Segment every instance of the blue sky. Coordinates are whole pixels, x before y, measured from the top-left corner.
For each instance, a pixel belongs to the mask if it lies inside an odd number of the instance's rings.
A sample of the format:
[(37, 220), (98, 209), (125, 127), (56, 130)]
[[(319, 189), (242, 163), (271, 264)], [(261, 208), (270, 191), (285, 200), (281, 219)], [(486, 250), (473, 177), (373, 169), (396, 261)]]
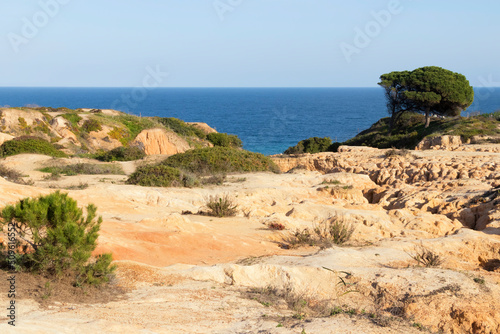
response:
[(493, 0), (473, 1), (387, 0), (349, 0), (133, 0), (1, 0), (0, 7), (2, 18), (0, 22), (0, 61), (3, 65), (0, 74), (0, 86), (40, 86), (127, 87), (140, 85), (151, 69), (170, 73), (157, 83), (166, 87), (374, 87), (381, 73), (430, 65), (440, 66), (464, 74), (474, 86), (500, 86), (500, 2)]

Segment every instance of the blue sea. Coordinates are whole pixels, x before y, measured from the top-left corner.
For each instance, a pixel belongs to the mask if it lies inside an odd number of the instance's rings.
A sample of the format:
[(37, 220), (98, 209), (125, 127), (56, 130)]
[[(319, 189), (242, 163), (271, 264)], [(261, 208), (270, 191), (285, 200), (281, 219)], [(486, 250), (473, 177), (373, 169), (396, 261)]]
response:
[[(320, 137), (329, 137), (334, 141), (344, 141), (354, 136), (359, 132), (369, 127), (379, 119), (387, 115), (382, 87), (373, 88), (157, 88), (153, 89), (135, 88), (0, 88), (0, 106), (20, 107), (30, 105), (54, 107), (115, 109), (137, 115), (148, 116), (175, 117), (190, 122), (205, 122), (219, 131), (238, 135), (242, 139), (245, 149), (266, 154), (276, 154), (304, 139), (315, 136)], [(489, 113), (500, 109), (500, 88), (475, 88), (475, 103), (465, 112), (478, 111)]]

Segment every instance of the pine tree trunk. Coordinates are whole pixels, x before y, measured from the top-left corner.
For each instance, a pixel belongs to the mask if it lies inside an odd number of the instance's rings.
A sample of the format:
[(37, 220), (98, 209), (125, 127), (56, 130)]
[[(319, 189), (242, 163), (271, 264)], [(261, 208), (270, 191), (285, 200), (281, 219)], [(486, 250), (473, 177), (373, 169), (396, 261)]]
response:
[(389, 130), (389, 135), (392, 135), (392, 132), (393, 130), (396, 116), (394, 112), (393, 112), (390, 119)]
[(426, 110), (425, 116), (426, 118), (425, 128), (428, 128), (430, 124), (430, 111), (428, 107)]

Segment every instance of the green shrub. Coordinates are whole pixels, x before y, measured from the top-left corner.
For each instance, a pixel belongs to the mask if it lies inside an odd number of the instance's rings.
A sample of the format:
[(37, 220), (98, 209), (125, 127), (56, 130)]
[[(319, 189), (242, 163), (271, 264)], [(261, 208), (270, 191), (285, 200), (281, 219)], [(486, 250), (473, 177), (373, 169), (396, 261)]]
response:
[(224, 133), (211, 133), (207, 135), (207, 140), (211, 142), (214, 146), (227, 147), (238, 148), (242, 147), (242, 141), (235, 135), (231, 135)]
[(97, 209), (92, 203), (86, 207), (87, 217), (83, 215), (82, 209), (78, 208), (77, 202), (64, 193), (56, 192), (46, 196), (41, 196), (35, 199), (27, 198), (22, 200), (16, 204), (5, 207), (0, 214), (3, 219), (1, 223), (4, 230), (11, 224), (15, 224), (17, 228), (16, 248), (22, 247), (24, 251), (17, 256), (17, 268), (31, 272), (38, 272), (53, 275), (59, 275), (70, 272), (77, 278), (83, 273), (87, 273), (83, 282), (95, 284), (105, 282), (114, 269), (109, 266), (111, 255), (106, 255), (98, 259), (92, 269), (87, 263), (92, 252), (96, 248), (102, 219), (96, 215)]
[(69, 121), (74, 129), (76, 129), (78, 128), (78, 124), (82, 119), (83, 118), (76, 113), (70, 112), (72, 113), (65, 113), (60, 116), (62, 117)]
[(21, 129), (23, 130), (27, 130), (31, 129), (30, 125), (29, 127), (26, 121), (23, 117), (18, 117), (18, 121)]
[(202, 130), (192, 125), (190, 125), (179, 119), (175, 118), (156, 118), (161, 124), (170, 129), (179, 135), (185, 137), (198, 137), (205, 140), (206, 135)]
[(96, 260), (92, 263), (88, 264), (81, 269), (77, 277), (76, 284), (81, 285), (85, 283), (93, 285), (99, 285), (103, 283), (107, 283), (113, 275), (113, 273), (116, 269), (116, 265), (111, 265), (112, 259), (112, 254), (108, 253), (97, 255)]
[(45, 122), (38, 120), (37, 119), (36, 125), (33, 129), (34, 131), (38, 131), (43, 133), (47, 135), (50, 135), (50, 130), (49, 126)]
[[(123, 124), (127, 129), (126, 134), (120, 140), (125, 147), (128, 143), (136, 138), (139, 133), (146, 129), (154, 128), (159, 126), (158, 122), (154, 119), (145, 117), (140, 117), (132, 115), (125, 114), (121, 114), (120, 116), (113, 117), (113, 120), (117, 121)], [(122, 131), (122, 135), (124, 134)]]
[(86, 119), (81, 128), (81, 130), (87, 133), (89, 133), (93, 131), (95, 131), (97, 132), (102, 130), (102, 126), (100, 122), (94, 119), (88, 119), (87, 121)]
[(22, 136), (9, 141), (4, 142), (0, 147), (0, 156), (4, 157), (9, 156), (25, 153), (33, 153), (47, 155), (55, 157), (66, 157), (66, 154), (56, 149), (53, 145), (47, 141), (41, 138), (28, 136)]
[(126, 129), (121, 128), (117, 127), (113, 127), (113, 128), (108, 134), (110, 138), (117, 140), (121, 142), (127, 137), (129, 136), (129, 134)]
[(130, 147), (118, 147), (110, 151), (100, 153), (94, 156), (98, 160), (107, 162), (118, 161), (131, 161), (138, 160), (143, 158), (147, 155), (143, 150), (135, 146)]
[(311, 153), (315, 153), (324, 152), (328, 150), (332, 144), (331, 139), (327, 137), (321, 138), (317, 137), (313, 137), (301, 141), (295, 146), (288, 148), (283, 154), (294, 154)]
[(171, 156), (161, 163), (157, 165), (144, 166), (137, 169), (137, 171), (130, 176), (127, 183), (145, 186), (156, 186), (160, 187), (181, 186), (190, 187), (199, 186), (205, 184), (223, 184), (226, 173), (240, 172), (263, 171), (268, 171), (279, 172), (278, 168), (271, 160), (271, 159), (260, 154), (232, 148), (216, 147), (212, 148), (195, 149)]
[(194, 149), (186, 152), (174, 155), (166, 159), (162, 164), (168, 166), (180, 169), (198, 175), (213, 175), (240, 172), (270, 171), (279, 172), (278, 167), (274, 164), (270, 158), (260, 154), (238, 149), (223, 147), (215, 147), (211, 148)]
[(120, 175), (125, 174), (121, 166), (114, 164), (102, 164), (80, 163), (77, 164), (70, 165), (64, 166), (60, 166), (46, 167), (39, 170), (42, 172), (49, 173), (57, 175), (60, 174), (64, 174), (68, 176), (83, 174), (86, 175), (102, 175), (107, 174)]
[(343, 144), (339, 142), (334, 142), (328, 147), (327, 151), (330, 152), (338, 152), (339, 147)]
[(207, 199), (205, 204), (209, 211), (207, 213), (208, 215), (216, 217), (226, 217), (235, 216), (237, 212), (237, 206), (234, 201), (229, 195), (226, 194), (222, 196), (211, 196)]
[(155, 165), (153, 166), (146, 166), (140, 167), (131, 175), (127, 181), (128, 184), (156, 187), (177, 187), (189, 185), (191, 180), (180, 171), (179, 169), (162, 165)]

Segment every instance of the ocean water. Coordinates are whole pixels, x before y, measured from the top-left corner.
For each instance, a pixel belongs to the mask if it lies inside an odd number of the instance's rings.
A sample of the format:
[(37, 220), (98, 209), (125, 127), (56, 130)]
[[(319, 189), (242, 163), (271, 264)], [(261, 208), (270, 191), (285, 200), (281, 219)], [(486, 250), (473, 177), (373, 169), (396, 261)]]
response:
[[(336, 141), (343, 141), (352, 137), (387, 115), (382, 87), (373, 88), (158, 88), (149, 90), (136, 88), (0, 88), (0, 106), (19, 106), (33, 105), (54, 107), (115, 109), (137, 115), (148, 116), (175, 117), (189, 122), (194, 121), (205, 122), (219, 131), (238, 135), (242, 139), (245, 149), (266, 154), (280, 153), (301, 140), (311, 137), (329, 137)], [(476, 88), (474, 104), (464, 114), (471, 111), (479, 111), (489, 113), (500, 109), (500, 88)]]

